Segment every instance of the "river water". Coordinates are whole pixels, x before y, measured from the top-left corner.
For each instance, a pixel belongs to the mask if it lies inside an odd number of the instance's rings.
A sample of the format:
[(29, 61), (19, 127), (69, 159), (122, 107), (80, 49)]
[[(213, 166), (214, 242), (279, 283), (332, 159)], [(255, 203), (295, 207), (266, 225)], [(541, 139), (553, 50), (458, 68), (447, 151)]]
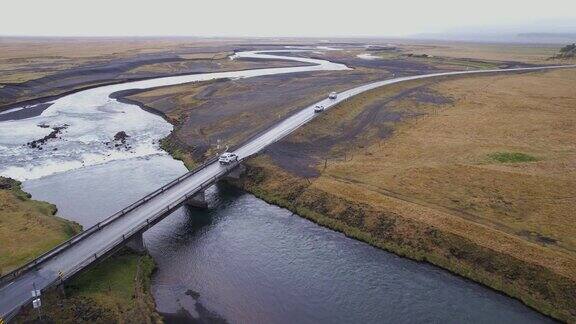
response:
[[(159, 310), (169, 322), (302, 323), (381, 323), (386, 322), (413, 323), (417, 322), (532, 323), (549, 322), (548, 318), (501, 294), (432, 266), (398, 257), (324, 228), (238, 190), (221, 185), (210, 189), (208, 193), (210, 208), (204, 211), (182, 207), (144, 234), (145, 242), (158, 267), (152, 281), (152, 290)], [(35, 199), (46, 200), (56, 204), (62, 217), (77, 221), (86, 228), (187, 171), (183, 165), (158, 149), (154, 142), (171, 130), (170, 125), (136, 107), (105, 99), (102, 91), (78, 97), (79, 101), (58, 101), (41, 116), (20, 121), (0, 123), (1, 173), (25, 180), (24, 187)], [(71, 125), (63, 140), (48, 144), (69, 155), (52, 155), (26, 148), (8, 128), (25, 137), (32, 138), (38, 135), (37, 123)], [(122, 127), (109, 122), (121, 122), (129, 115), (135, 136), (130, 138), (133, 148), (143, 144), (147, 149), (127, 151), (116, 157), (109, 147), (96, 146)], [(8, 159), (7, 151), (19, 158)], [(90, 98), (100, 98), (100, 103), (92, 102)], [(92, 127), (92, 122), (105, 128)]]
[[(159, 312), (165, 314), (170, 322), (185, 322), (195, 318), (203, 322), (225, 320), (236, 323), (380, 323), (384, 322), (407, 323), (425, 322), (470, 323), (540, 323), (550, 320), (516, 301), (470, 281), (460, 278), (433, 266), (398, 257), (324, 228), (239, 190), (220, 185), (210, 189), (207, 195), (211, 207), (207, 210), (180, 208), (144, 234), (145, 244), (159, 267), (152, 280), (152, 289)], [(182, 164), (165, 155), (155, 157), (120, 160), (27, 181), (24, 188), (36, 198), (57, 204), (61, 215), (89, 226), (186, 171)]]

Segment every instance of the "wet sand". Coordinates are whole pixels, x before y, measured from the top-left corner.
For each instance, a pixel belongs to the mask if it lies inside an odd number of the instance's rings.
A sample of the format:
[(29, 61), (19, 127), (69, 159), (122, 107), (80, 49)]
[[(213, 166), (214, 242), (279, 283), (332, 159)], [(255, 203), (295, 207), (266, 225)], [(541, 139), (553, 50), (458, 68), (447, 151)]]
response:
[(38, 116), (45, 110), (53, 104), (51, 103), (42, 103), (31, 106), (22, 109), (0, 114), (0, 121), (19, 120), (33, 117)]

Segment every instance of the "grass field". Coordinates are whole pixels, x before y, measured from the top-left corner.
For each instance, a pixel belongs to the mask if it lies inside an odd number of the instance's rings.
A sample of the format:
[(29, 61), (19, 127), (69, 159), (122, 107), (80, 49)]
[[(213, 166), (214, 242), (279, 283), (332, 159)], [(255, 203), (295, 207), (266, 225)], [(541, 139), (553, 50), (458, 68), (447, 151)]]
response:
[(89, 63), (102, 63), (110, 59), (116, 58), (129, 57), (139, 53), (152, 53), (164, 51), (166, 47), (179, 47), (183, 45), (176, 41), (154, 40), (86, 38), (80, 39), (71, 39), (61, 38), (57, 39), (45, 38), (0, 38), (0, 72), (1, 70), (0, 83), (17, 83), (39, 78), (55, 72)]
[(446, 42), (436, 42), (431, 41), (418, 44), (402, 44), (401, 49), (417, 54), (426, 54), (436, 56), (449, 57), (461, 59), (465, 58), (496, 61), (513, 61), (536, 64), (549, 63), (548, 59), (557, 53), (561, 46), (549, 45), (526, 45), (522, 44), (484, 43)]
[[(53, 291), (47, 293), (43, 299), (43, 315), (51, 321), (59, 323), (97, 322), (152, 323), (162, 322), (156, 312), (154, 302), (149, 291), (149, 279), (154, 268), (153, 260), (148, 256), (124, 251), (83, 273), (66, 285), (66, 299)], [(56, 207), (48, 203), (31, 199), (28, 194), (22, 191), (19, 182), (0, 176), (0, 274), (6, 273), (31, 260), (81, 231), (81, 225), (56, 217)], [(38, 313), (30, 309), (25, 309), (17, 319), (18, 323), (37, 319)]]
[(20, 183), (10, 179), (0, 177), (0, 246), (0, 274), (6, 273), (23, 264), (71, 237), (81, 230), (79, 225), (54, 216), (56, 212), (56, 206), (45, 202), (33, 200), (20, 188)]
[[(576, 70), (565, 70), (552, 72), (445, 79), (437, 83), (420, 81), (378, 89), (340, 105), (249, 162), (249, 173), (242, 186), (263, 198), (289, 208), (306, 217), (377, 246), (414, 258), (431, 262), (510, 294), (541, 311), (567, 321), (576, 320), (576, 305), (573, 293), (576, 289), (576, 234), (574, 210), (576, 206), (576, 135), (575, 92)], [(421, 92), (446, 100), (434, 100)]]
[[(155, 54), (168, 51), (177, 51), (189, 47), (216, 46), (222, 43), (216, 40), (204, 41), (198, 39), (142, 38), (17, 38), (0, 38), (0, 72), (0, 84), (5, 83), (23, 82), (45, 76), (55, 72), (86, 64), (105, 63), (114, 59), (130, 58), (138, 55)], [(222, 58), (221, 53), (216, 52), (212, 53), (197, 53), (183, 54), (181, 58), (190, 59), (217, 59)]]
[[(79, 275), (65, 286), (65, 293), (56, 291), (47, 292), (43, 299), (43, 320), (47, 322), (64, 323), (162, 323), (162, 319), (155, 311), (155, 306), (153, 298), (149, 290), (149, 281), (155, 266), (150, 256), (137, 254), (124, 249), (108, 259)], [(38, 313), (32, 309), (27, 308), (18, 316), (17, 322), (35, 321), (38, 317)]]

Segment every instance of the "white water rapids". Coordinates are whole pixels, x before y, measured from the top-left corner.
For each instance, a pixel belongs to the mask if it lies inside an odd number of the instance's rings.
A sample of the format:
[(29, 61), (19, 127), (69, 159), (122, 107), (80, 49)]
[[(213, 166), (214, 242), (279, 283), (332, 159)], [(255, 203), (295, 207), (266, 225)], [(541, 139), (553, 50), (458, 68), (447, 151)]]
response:
[[(245, 78), (269, 75), (313, 71), (344, 70), (349, 69), (344, 65), (323, 60), (266, 54), (261, 51), (238, 52), (230, 59), (239, 58), (280, 59), (315, 64), (310, 66), (261, 69), (227, 72), (205, 73), (152, 79), (99, 87), (70, 94), (53, 101), (51, 106), (42, 112), (39, 116), (18, 120), (0, 122), (0, 175), (22, 180), (35, 179), (57, 173), (123, 159), (142, 158), (166, 153), (159, 148), (158, 140), (168, 135), (173, 126), (158, 116), (145, 111), (134, 105), (123, 103), (111, 98), (111, 94), (122, 90), (135, 89), (147, 89), (155, 87), (226, 78)], [(55, 139), (47, 140), (41, 149), (28, 146), (29, 142), (40, 139), (52, 132), (53, 127), (57, 127), (67, 125)], [(113, 136), (120, 131), (128, 133), (127, 146), (114, 147)], [(265, 53), (285, 52), (288, 50), (265, 51)]]

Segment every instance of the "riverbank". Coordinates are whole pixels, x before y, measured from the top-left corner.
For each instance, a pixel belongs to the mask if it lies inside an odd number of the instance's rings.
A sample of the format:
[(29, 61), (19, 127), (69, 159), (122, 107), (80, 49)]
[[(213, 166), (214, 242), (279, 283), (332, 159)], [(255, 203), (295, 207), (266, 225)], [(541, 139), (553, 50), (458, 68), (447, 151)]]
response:
[[(122, 251), (85, 272), (65, 284), (65, 296), (56, 291), (43, 292), (42, 319), (47, 322), (67, 323), (92, 322), (116, 322), (161, 323), (161, 318), (155, 311), (155, 306), (150, 290), (150, 279), (155, 266), (150, 256), (138, 254), (128, 251)], [(0, 177), (0, 245), (4, 247), (0, 250), (0, 273), (4, 274), (22, 265), (64, 241), (79, 233), (82, 229), (80, 225), (56, 216), (56, 205), (31, 199), (30, 195), (22, 190), (20, 182), (8, 178)], [(16, 318), (16, 322), (27, 322), (36, 320), (39, 314), (30, 307), (26, 307)]]
[(155, 310), (155, 303), (150, 290), (150, 279), (155, 268), (155, 263), (148, 254), (140, 254), (124, 249), (74, 278), (70, 282), (66, 283), (63, 291), (49, 291), (44, 293), (41, 313), (29, 307), (25, 308), (16, 319), (16, 322), (34, 322), (40, 317), (42, 322), (55, 323), (163, 323), (162, 318)]
[(80, 232), (82, 227), (78, 224), (55, 216), (57, 209), (55, 205), (46, 202), (33, 200), (30, 195), (21, 189), (21, 182), (0, 176), (0, 244), (2, 248), (0, 252), (0, 274), (5, 274), (28, 262), (43, 253)]
[[(395, 214), (383, 216), (382, 210), (363, 204), (359, 204), (325, 192), (306, 189), (306, 195), (316, 195), (305, 202), (295, 202), (297, 194), (295, 188), (301, 190), (306, 188), (307, 183), (289, 181), (288, 174), (265, 167), (270, 161), (256, 160), (247, 163), (248, 168), (242, 181), (232, 183), (242, 189), (269, 203), (285, 208), (320, 225), (342, 233), (349, 237), (407, 258), (432, 264), (474, 281), (518, 299), (539, 312), (563, 321), (572, 322), (575, 316), (571, 313), (573, 300), (569, 293), (575, 286), (573, 281), (553, 273), (546, 268), (531, 264), (502, 253), (488, 249), (465, 237), (442, 231), (427, 224), (407, 219), (401, 219)], [(368, 231), (354, 215), (370, 216), (379, 215), (379, 224), (375, 224), (374, 229)], [(286, 183), (280, 187), (265, 180), (270, 178), (281, 179)], [(541, 292), (547, 294), (542, 297)]]
[(572, 165), (576, 151), (571, 141), (574, 123), (571, 109), (574, 71), (555, 71), (520, 75), (470, 77), (438, 82), (420, 81), (381, 88), (362, 95), (338, 106), (247, 162), (248, 171), (237, 185), (263, 199), (323, 225), (380, 248), (417, 260), (429, 262), (519, 299), (540, 312), (568, 322), (575, 321), (576, 262), (573, 223), (574, 200), (570, 198), (576, 190)]
[(326, 94), (333, 90), (342, 91), (354, 86), (384, 78), (391, 75), (385, 72), (347, 70), (349, 71), (322, 71), (264, 76), (234, 80), (229, 79), (197, 82), (116, 93), (114, 97), (119, 101), (137, 105), (144, 110), (161, 116), (175, 127), (168, 138), (161, 141), (162, 148), (190, 166), (228, 148), (235, 147), (295, 113), (303, 107), (325, 98)]

